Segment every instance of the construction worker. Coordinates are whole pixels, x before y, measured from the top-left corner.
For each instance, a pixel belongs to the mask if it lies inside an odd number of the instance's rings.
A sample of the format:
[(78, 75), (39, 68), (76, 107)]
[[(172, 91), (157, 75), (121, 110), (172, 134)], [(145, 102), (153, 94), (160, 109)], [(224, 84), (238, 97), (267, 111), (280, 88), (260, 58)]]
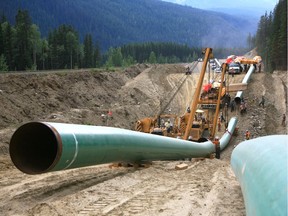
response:
[(105, 114), (101, 114), (101, 118), (103, 123), (106, 123), (107, 121), (107, 116)]
[(220, 115), (221, 122), (225, 121), (224, 122), (226, 121), (224, 117), (223, 112), (221, 112)]
[(165, 127), (167, 131), (167, 133), (170, 133), (171, 129), (170, 124), (170, 119), (167, 120), (169, 121), (165, 122)]
[(213, 143), (215, 146), (215, 153), (216, 153), (215, 157), (218, 159), (220, 159), (220, 143), (219, 138), (220, 137), (216, 136), (213, 142)]
[(192, 72), (191, 71), (189, 65), (186, 69), (185, 75), (186, 74), (187, 75), (191, 75)]
[(259, 106), (263, 105), (262, 106), (264, 109), (265, 100), (264, 95), (262, 95), (262, 98), (259, 104)]
[(245, 135), (245, 139), (248, 140), (250, 139), (250, 132), (247, 130), (246, 129)]
[(222, 131), (221, 130), (221, 120), (219, 116), (218, 121), (218, 132)]

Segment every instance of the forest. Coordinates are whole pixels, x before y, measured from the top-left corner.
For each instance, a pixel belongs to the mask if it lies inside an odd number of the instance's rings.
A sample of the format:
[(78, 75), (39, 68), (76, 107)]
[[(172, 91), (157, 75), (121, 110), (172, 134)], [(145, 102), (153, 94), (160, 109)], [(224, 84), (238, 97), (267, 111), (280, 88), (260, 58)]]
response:
[[(91, 68), (106, 66), (107, 67), (113, 67), (128, 66), (132, 64), (148, 62), (149, 63), (166, 63), (189, 62), (195, 60), (202, 55), (202, 48), (185, 45), (169, 42), (160, 42), (132, 43), (117, 47), (110, 47), (107, 52), (102, 54), (99, 43), (93, 41), (92, 35), (88, 33), (85, 35), (83, 43), (80, 42), (79, 33), (70, 25), (61, 25), (49, 33), (47, 38), (42, 38), (39, 28), (36, 24), (32, 23), (32, 20), (27, 10), (19, 10), (16, 16), (16, 21), (14, 26), (10, 24), (3, 15), (0, 24), (0, 71), (22, 71), (26, 70), (31, 71), (39, 70), (62, 69)], [(214, 53), (219, 56), (225, 56), (232, 52), (238, 54), (240, 54), (247, 50), (247, 48), (217, 48)]]
[(33, 22), (39, 27), (42, 37), (48, 37), (49, 32), (63, 24), (70, 25), (79, 32), (79, 38), (82, 43), (87, 33), (91, 34), (93, 40), (101, 45), (100, 49), (105, 52), (111, 47), (116, 47), (132, 43), (159, 42), (174, 42), (178, 44), (186, 44), (191, 47), (199, 47), (204, 45), (211, 47), (231, 47), (238, 46), (242, 47), (246, 45), (245, 39), (249, 33), (254, 34), (256, 29), (256, 19), (251, 26), (251, 20), (246, 17), (236, 17), (222, 13), (204, 10), (170, 3), (157, 0), (139, 0), (135, 1), (127, 0), (115, 0), (111, 1), (95, 0), (7, 0), (0, 0), (0, 17), (3, 13), (12, 25), (15, 25), (15, 17), (19, 10), (28, 10)]
[[(102, 44), (97, 40), (93, 40), (92, 33), (85, 33), (82, 43), (78, 32), (72, 25), (63, 24), (54, 29), (50, 30), (47, 37), (42, 37), (39, 27), (34, 23), (27, 10), (18, 10), (14, 25), (9, 22), (5, 16), (1, 16), (0, 25), (0, 71), (11, 71), (65, 69), (90, 68), (103, 67), (116, 67), (127, 66), (137, 63), (166, 63), (189, 62), (196, 60), (200, 56), (203, 47), (197, 46), (192, 47), (187, 45), (174, 42), (160, 42), (154, 41), (138, 43), (137, 42), (129, 43), (119, 46), (110, 46), (107, 51), (102, 53), (101, 48)], [(263, 15), (259, 23), (256, 35), (249, 35), (247, 39), (248, 47), (242, 48), (228, 47), (218, 48), (214, 48), (213, 52), (216, 58), (224, 58), (229, 54), (241, 55), (251, 49), (256, 47), (269, 71), (287, 69), (287, 9), (287, 1), (279, 1), (273, 12)]]
[(253, 39), (258, 52), (262, 57), (267, 70), (271, 72), (275, 70), (287, 70), (287, 0), (280, 0), (278, 4), (275, 7), (273, 12), (267, 13), (261, 17), (255, 37)]

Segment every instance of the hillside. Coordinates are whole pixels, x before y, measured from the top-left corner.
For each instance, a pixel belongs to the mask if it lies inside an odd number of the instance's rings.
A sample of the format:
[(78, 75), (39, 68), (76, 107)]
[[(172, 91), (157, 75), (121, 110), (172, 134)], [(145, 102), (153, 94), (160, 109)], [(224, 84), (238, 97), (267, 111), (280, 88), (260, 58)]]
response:
[[(184, 161), (155, 161), (150, 168), (109, 168), (107, 164), (77, 169), (37, 175), (27, 175), (22, 173), (14, 167), (8, 154), (8, 145), (12, 134), (18, 126), (26, 122), (38, 120), (95, 125), (103, 125), (101, 115), (111, 109), (113, 114), (113, 119), (108, 122), (109, 126), (132, 129), (136, 120), (148, 116), (154, 115), (158, 110), (161, 103), (180, 78), (184, 76), (185, 66), (181, 64), (173, 65), (135, 65), (127, 69), (114, 72), (93, 72), (89, 71), (5, 74), (0, 74), (0, 107), (1, 111), (0, 118), (0, 215), (138, 215), (188, 215), (224, 215), (245, 216), (245, 208), (240, 186), (230, 166), (230, 159), (233, 147), (244, 140), (244, 133), (246, 129), (250, 130), (253, 138), (273, 134), (287, 134), (287, 129), (281, 125), (281, 117), (283, 113), (287, 113), (287, 71), (281, 72), (276, 70), (273, 74), (263, 73), (254, 73), (243, 96), (248, 103), (248, 112), (241, 116), (239, 111), (229, 112), (229, 116), (238, 116), (239, 135), (233, 137), (230, 143), (221, 154), (221, 160), (213, 160), (209, 159), (186, 161), (189, 169), (176, 171), (174, 166)], [(183, 113), (191, 96), (199, 75), (197, 70), (189, 77), (171, 104), (173, 112)], [(230, 82), (238, 82), (242, 80), (245, 74), (230, 77)], [(261, 95), (265, 95), (266, 103), (264, 109), (258, 105)]]
[(112, 1), (92, 0), (62, 1), (52, 0), (48, 1), (42, 0), (5, 0), (0, 2), (0, 13), (6, 16), (11, 23), (15, 23), (15, 17), (19, 8), (28, 10), (32, 18), (32, 22), (38, 24), (43, 36), (47, 37), (48, 33), (62, 24), (70, 24), (79, 32), (81, 40), (88, 33), (92, 33), (94, 41), (98, 41), (104, 50), (112, 46), (117, 46), (129, 43), (153, 41), (154, 42), (174, 42), (191, 46), (202, 47), (234, 47), (245, 46), (248, 32), (255, 32), (255, 24), (252, 24), (244, 18), (234, 17), (230, 15), (183, 6), (157, 0), (143, 0), (139, 1), (119, 0)]

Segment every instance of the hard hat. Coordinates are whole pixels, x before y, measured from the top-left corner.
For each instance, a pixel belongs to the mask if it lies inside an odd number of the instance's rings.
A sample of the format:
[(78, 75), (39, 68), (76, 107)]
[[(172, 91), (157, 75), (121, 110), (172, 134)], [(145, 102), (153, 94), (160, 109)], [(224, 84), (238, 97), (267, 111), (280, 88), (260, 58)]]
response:
[(219, 137), (217, 136), (216, 135), (215, 140), (219, 140)]
[(245, 131), (248, 132), (248, 130)]
[(189, 136), (188, 138), (189, 140), (192, 139), (192, 136)]

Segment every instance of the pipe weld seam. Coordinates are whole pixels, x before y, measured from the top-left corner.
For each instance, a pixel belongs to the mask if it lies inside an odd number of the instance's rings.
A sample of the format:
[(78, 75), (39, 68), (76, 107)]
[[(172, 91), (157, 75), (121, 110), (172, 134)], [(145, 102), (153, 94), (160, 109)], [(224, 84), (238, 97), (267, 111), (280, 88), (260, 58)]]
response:
[(228, 132), (229, 135), (232, 136), (232, 134), (227, 128), (225, 132)]
[(71, 161), (64, 169), (68, 169), (73, 163), (76, 159), (78, 154), (78, 143), (75, 133), (72, 133), (75, 141), (75, 152), (72, 160)]

